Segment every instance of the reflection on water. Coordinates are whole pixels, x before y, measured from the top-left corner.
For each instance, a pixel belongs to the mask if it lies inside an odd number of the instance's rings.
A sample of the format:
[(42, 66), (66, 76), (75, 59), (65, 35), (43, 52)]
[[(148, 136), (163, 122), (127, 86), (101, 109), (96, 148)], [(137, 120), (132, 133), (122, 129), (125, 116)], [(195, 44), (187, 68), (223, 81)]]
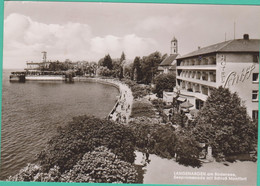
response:
[[(161, 158), (151, 153), (149, 157), (150, 163), (145, 163), (145, 158), (143, 153), (139, 152), (135, 152), (136, 156), (135, 164), (141, 166), (143, 171), (138, 171), (139, 173), (143, 173), (143, 175), (139, 175), (139, 178), (142, 178), (144, 184), (183, 184), (188, 185), (186, 184), (197, 185), (245, 185), (252, 186), (256, 185), (257, 173), (257, 163), (255, 162), (244, 161), (244, 162), (239, 161), (232, 163), (219, 163), (217, 162), (205, 163), (199, 168), (185, 167), (187, 166), (180, 165), (172, 159), (167, 159)], [(217, 173), (234, 173), (238, 177), (246, 177), (248, 181), (214, 180), (202, 180), (174, 179), (174, 172), (194, 172)]]

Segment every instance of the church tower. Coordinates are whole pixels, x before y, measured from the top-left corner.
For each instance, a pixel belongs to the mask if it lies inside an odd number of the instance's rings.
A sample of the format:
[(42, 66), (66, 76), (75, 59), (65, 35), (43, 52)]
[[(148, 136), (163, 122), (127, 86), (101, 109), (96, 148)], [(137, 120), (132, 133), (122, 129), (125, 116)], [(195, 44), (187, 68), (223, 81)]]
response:
[(178, 42), (176, 38), (174, 37), (171, 41), (171, 55), (174, 54), (178, 54)]

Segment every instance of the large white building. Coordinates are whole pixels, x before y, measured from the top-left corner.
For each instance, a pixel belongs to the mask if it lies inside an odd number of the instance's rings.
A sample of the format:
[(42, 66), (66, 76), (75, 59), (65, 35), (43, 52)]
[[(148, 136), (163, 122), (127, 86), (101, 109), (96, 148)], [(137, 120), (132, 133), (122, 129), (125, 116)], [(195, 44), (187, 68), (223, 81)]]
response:
[(258, 104), (259, 82), (259, 61), (260, 39), (249, 39), (249, 35), (245, 34), (243, 39), (232, 40), (223, 42), (203, 48), (199, 48), (199, 49), (186, 55), (177, 58), (177, 64), (176, 71), (177, 79), (176, 77), (177, 84), (174, 91), (179, 92), (180, 98), (184, 98), (194, 105), (192, 109), (200, 109), (213, 89), (222, 86), (230, 89), (231, 92), (237, 92), (247, 109), (249, 115), (254, 119), (258, 119)]

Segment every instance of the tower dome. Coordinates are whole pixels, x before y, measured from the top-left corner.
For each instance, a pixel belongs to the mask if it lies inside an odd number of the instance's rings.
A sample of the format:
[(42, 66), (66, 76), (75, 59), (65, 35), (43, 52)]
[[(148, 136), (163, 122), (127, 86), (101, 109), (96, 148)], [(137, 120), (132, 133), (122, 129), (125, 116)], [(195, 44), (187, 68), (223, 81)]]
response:
[(176, 38), (174, 36), (173, 39), (171, 41), (171, 55), (174, 54), (178, 54), (178, 42)]

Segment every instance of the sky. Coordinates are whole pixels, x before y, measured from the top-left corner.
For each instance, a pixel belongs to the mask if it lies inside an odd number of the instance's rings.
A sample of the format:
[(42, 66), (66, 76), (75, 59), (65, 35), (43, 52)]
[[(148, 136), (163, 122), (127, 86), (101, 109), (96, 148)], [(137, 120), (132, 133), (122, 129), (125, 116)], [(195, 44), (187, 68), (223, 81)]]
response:
[[(144, 4), (114, 3), (68, 2), (25, 2), (5, 1), (4, 14), (4, 36), (3, 69), (26, 68), (26, 61), (31, 61), (38, 62), (42, 60), (42, 51), (47, 51), (47, 60), (55, 60), (64, 61), (67, 59), (74, 61), (96, 61), (108, 54), (113, 58), (120, 58), (123, 51), (128, 59), (133, 59), (137, 56), (146, 56), (153, 52), (158, 51), (162, 54), (170, 54), (170, 42), (174, 36), (178, 41), (178, 54), (184, 55), (197, 49), (198, 46), (203, 47), (228, 40), (242, 38), (245, 33), (249, 34), (250, 39), (260, 39), (260, 6), (216, 5)], [(235, 35), (234, 32), (234, 21), (235, 23)]]

